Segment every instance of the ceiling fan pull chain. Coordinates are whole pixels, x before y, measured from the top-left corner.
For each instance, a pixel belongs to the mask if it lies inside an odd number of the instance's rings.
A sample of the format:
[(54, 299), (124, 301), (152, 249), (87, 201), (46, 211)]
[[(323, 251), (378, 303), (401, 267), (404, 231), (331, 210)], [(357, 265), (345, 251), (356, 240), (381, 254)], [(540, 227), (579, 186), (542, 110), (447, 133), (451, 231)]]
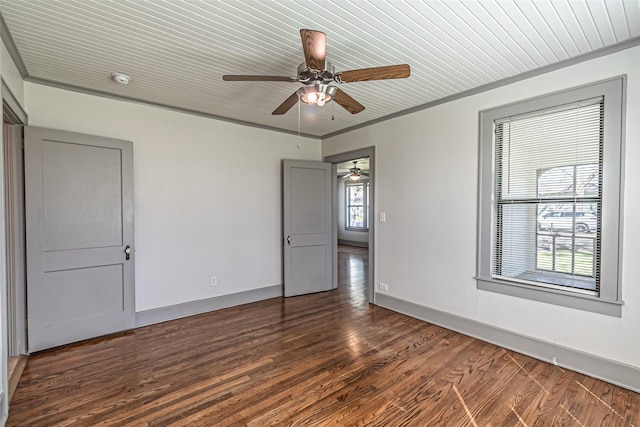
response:
[[(301, 123), (300, 125), (301, 119), (300, 107), (300, 103), (299, 100), (297, 104), (298, 110), (298, 143), (297, 147), (300, 148), (301, 148), (300, 136), (301, 128)], [(299, 99), (300, 98), (300, 94), (298, 94)]]

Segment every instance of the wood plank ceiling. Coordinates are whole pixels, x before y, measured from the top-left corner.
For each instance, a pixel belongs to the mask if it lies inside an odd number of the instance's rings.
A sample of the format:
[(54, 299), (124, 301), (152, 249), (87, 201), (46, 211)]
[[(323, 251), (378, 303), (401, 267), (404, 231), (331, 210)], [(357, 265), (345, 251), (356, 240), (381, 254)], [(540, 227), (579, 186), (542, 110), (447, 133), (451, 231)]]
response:
[[(627, 46), (640, 44), (640, 0), (517, 0), (408, 1), (288, 0), (155, 1), (122, 0), (42, 1), (2, 0), (0, 10), (26, 69), (26, 81), (99, 92), (288, 131), (306, 134), (321, 137), (527, 72), (621, 43)], [(222, 74), (256, 74), (294, 76), (303, 56), (299, 33), (300, 28), (318, 29), (327, 33), (327, 58), (339, 71), (404, 63), (411, 64), (412, 76), (407, 79), (343, 84), (341, 88), (367, 108), (354, 116), (332, 102), (323, 107), (297, 106), (281, 117), (270, 113), (301, 85), (295, 82), (222, 82)], [(126, 86), (115, 84), (109, 77), (115, 71), (128, 74), (132, 81)]]

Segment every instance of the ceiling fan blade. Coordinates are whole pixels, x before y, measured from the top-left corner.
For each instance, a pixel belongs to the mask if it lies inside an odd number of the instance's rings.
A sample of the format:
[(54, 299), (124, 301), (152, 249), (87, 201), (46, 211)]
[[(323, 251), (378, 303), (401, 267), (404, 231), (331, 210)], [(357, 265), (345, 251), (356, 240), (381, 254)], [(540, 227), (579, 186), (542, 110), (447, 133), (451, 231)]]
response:
[(305, 58), (306, 64), (309, 69), (322, 71), (325, 67), (326, 55), (326, 34), (318, 31), (305, 29), (301, 29), (300, 32)]
[(299, 95), (298, 96), (298, 91), (296, 91), (279, 106), (272, 112), (272, 115), (282, 115), (289, 111), (298, 101)]
[(376, 80), (391, 79), (406, 78), (410, 76), (410, 66), (406, 64), (397, 65), (378, 67), (347, 71), (337, 73), (336, 78), (339, 82), (354, 82)]
[(366, 109), (360, 103), (345, 93), (345, 92), (338, 88), (334, 96), (333, 100), (352, 114), (358, 113)]
[(248, 75), (223, 75), (222, 77), (224, 81), (273, 81), (296, 82), (298, 78), (283, 76)]

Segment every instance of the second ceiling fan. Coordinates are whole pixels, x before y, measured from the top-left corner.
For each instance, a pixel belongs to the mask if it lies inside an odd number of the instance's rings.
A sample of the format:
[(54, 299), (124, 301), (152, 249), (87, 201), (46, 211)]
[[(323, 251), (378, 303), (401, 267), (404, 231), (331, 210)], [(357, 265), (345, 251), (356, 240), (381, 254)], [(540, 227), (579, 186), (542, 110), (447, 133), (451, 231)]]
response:
[(358, 180), (362, 177), (368, 178), (369, 176), (368, 174), (364, 173), (362, 169), (357, 167), (358, 160), (355, 161), (351, 161), (353, 162), (353, 168), (350, 168), (348, 173), (347, 173), (340, 178), (344, 179), (348, 178), (353, 181), (357, 181)]
[(362, 111), (366, 108), (343, 91), (330, 83), (343, 83), (389, 79), (406, 78), (410, 76), (410, 66), (406, 64), (377, 67), (339, 72), (335, 72), (333, 65), (326, 58), (326, 36), (323, 32), (301, 28), (300, 33), (306, 62), (299, 64), (296, 77), (256, 75), (223, 75), (223, 81), (267, 81), (300, 82), (305, 86), (296, 91), (271, 113), (275, 115), (282, 115), (288, 111), (300, 100), (311, 105), (323, 106), (327, 102), (332, 100), (354, 115)]

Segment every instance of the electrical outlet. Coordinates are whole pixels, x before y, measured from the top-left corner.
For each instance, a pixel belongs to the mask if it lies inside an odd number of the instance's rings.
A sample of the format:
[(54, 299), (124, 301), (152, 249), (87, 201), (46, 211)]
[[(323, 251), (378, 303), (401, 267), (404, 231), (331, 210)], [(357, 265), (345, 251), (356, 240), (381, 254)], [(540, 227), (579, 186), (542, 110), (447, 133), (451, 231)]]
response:
[(211, 286), (216, 286), (217, 284), (217, 277), (215, 276), (211, 276)]
[(389, 289), (389, 285), (385, 283), (381, 282), (380, 281), (379, 287), (381, 290), (388, 291)]

